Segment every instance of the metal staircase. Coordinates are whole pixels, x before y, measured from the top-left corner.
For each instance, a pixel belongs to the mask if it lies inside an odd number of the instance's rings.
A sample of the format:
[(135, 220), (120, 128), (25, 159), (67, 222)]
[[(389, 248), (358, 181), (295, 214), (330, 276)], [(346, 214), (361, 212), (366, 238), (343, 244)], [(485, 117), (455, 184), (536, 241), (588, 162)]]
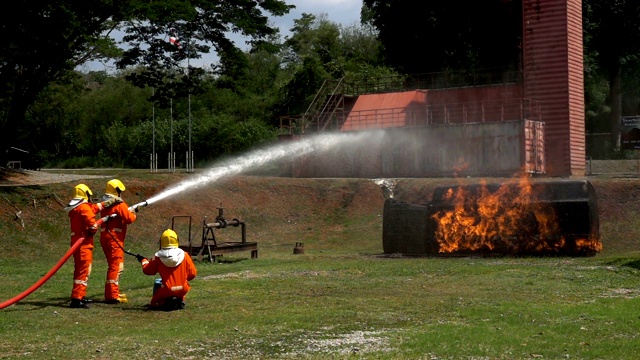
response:
[(336, 79), (325, 80), (319, 90), (303, 115), (296, 119), (289, 119), (290, 123), (289, 129), (290, 133), (301, 134), (308, 134), (329, 131), (338, 131), (346, 119), (345, 99), (351, 98), (343, 93), (344, 78)]

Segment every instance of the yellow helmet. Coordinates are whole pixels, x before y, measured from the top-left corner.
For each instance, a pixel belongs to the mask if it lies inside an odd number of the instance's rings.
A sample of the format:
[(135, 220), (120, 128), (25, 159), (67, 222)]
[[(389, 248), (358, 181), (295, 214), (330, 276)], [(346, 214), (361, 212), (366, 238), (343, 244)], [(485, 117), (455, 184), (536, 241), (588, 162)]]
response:
[(167, 229), (162, 233), (161, 240), (161, 248), (165, 249), (166, 248), (176, 248), (179, 246), (178, 237), (177, 233), (171, 229)]
[(89, 200), (89, 197), (94, 195), (90, 189), (87, 185), (83, 184), (79, 184), (75, 186), (74, 191), (74, 199), (80, 199)]
[(125, 191), (125, 187), (123, 183), (119, 180), (117, 179), (113, 179), (109, 181), (108, 180), (106, 187), (105, 193), (109, 195), (116, 196), (120, 196), (121, 192)]

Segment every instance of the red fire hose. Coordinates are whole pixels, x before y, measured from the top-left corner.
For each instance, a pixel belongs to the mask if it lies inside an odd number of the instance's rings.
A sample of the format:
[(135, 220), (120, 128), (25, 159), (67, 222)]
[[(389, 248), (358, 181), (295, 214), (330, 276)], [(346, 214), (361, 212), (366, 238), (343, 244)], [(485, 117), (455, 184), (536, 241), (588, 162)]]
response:
[[(73, 253), (81, 244), (85, 238), (83, 237), (77, 240), (69, 249), (53, 268), (48, 271), (40, 280), (35, 283), (25, 291), (15, 297), (0, 303), (0, 309), (2, 309), (17, 302), (21, 300), (30, 294), (37, 289), (47, 281), (57, 272)], [(103, 222), (107, 220), (105, 216), (105, 218), (101, 218), (96, 221), (96, 226), (100, 226)]]
[(38, 281), (29, 288), (20, 294), (0, 304), (0, 310), (19, 301), (29, 295), (43, 284), (52, 276), (56, 273), (59, 269), (68, 259), (73, 253), (81, 244), (86, 238), (82, 237), (75, 242), (53, 268)]
[[(0, 310), (19, 301), (29, 295), (52, 277), (62, 266), (86, 238), (82, 237), (75, 242), (53, 268), (38, 281), (22, 293), (10, 299), (0, 303)], [(147, 200), (129, 207), (129, 211), (135, 211), (137, 212), (140, 207), (148, 206)], [(96, 221), (96, 226), (100, 226), (104, 222), (110, 217), (116, 216), (114, 213), (113, 215), (101, 218)]]

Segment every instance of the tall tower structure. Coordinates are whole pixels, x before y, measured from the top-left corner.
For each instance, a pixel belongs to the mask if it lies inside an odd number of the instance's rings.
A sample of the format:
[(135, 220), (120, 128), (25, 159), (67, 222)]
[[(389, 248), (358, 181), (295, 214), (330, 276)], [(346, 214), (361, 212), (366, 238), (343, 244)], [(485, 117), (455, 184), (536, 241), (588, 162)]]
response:
[(583, 50), (582, 0), (523, 0), (523, 72), (524, 78), (523, 89), (524, 97), (541, 101), (541, 117), (545, 124), (545, 147), (547, 176), (585, 176), (585, 128)]

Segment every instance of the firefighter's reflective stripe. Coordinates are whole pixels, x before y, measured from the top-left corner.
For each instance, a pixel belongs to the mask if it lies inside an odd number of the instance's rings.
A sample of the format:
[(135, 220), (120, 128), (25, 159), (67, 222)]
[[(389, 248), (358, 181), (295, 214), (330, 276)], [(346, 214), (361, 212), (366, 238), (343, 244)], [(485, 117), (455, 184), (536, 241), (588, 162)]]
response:
[(179, 291), (183, 290), (183, 286), (173, 286), (172, 288), (171, 286), (171, 291)]
[[(124, 231), (120, 228), (113, 228), (109, 230), (112, 231), (121, 233)], [(106, 230), (106, 228), (101, 228), (101, 232), (105, 232)]]

